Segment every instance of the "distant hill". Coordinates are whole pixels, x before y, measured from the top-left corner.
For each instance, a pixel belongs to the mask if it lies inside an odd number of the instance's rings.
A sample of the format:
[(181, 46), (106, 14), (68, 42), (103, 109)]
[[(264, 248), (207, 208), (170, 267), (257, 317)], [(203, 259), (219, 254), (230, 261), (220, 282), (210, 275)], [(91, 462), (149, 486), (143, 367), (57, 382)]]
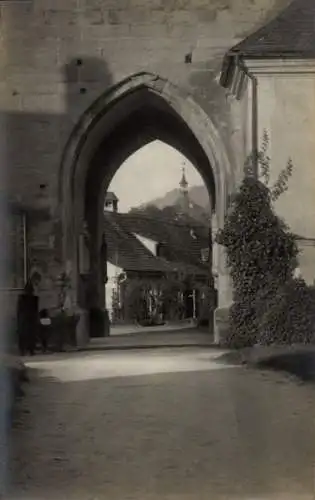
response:
[[(173, 220), (184, 220), (181, 211), (181, 207), (180, 200), (181, 194), (179, 189), (174, 189), (162, 197), (153, 200), (137, 207), (131, 208), (129, 212), (134, 214), (139, 213), (148, 217), (167, 217)], [(190, 204), (189, 209), (189, 214), (186, 214), (186, 221), (195, 221), (207, 227), (209, 223), (210, 205), (207, 189), (202, 186), (193, 186), (189, 191)]]
[(207, 210), (207, 211), (210, 210), (210, 201), (208, 191), (206, 187), (202, 185), (200, 186), (194, 186), (190, 188), (189, 193), (190, 199), (196, 204)]
[[(189, 189), (189, 197), (192, 202), (201, 207), (207, 211), (209, 211), (210, 203), (208, 192), (205, 186), (199, 185), (201, 186), (194, 186)], [(180, 196), (180, 189), (173, 189), (167, 193), (163, 197), (157, 198), (147, 203), (142, 205), (138, 208), (144, 208), (148, 205), (153, 205), (160, 209), (164, 209), (165, 207), (172, 206), (176, 205)]]

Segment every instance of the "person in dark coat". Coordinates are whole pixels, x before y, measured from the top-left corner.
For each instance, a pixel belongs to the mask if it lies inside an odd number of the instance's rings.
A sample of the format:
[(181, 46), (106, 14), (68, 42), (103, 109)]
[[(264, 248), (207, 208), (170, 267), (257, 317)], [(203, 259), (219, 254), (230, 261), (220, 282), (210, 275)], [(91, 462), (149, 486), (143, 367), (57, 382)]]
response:
[(39, 314), (38, 310), (39, 304), (39, 299), (34, 293), (34, 288), (31, 282), (28, 282), (25, 286), (23, 292), (18, 298), (17, 313), (17, 330), (20, 354), (23, 356), (28, 352), (30, 355), (34, 355), (35, 348), (38, 329)]

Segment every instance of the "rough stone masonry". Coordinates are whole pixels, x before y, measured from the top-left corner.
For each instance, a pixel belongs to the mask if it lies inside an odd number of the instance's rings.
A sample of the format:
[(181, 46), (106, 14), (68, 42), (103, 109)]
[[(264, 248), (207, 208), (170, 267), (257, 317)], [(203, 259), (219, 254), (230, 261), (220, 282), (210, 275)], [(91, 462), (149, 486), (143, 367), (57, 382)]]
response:
[[(0, 48), (1, 78), (0, 89), (4, 131), (6, 139), (5, 162), (9, 197), (27, 210), (30, 215), (28, 231), (30, 267), (38, 268), (43, 277), (42, 286), (45, 305), (54, 304), (56, 275), (66, 266), (64, 244), (64, 227), (61, 222), (64, 200), (61, 196), (63, 179), (62, 164), (66, 146), (80, 118), (97, 99), (126, 79), (138, 74), (154, 74), (164, 88), (169, 83), (184, 96), (176, 105), (179, 112), (192, 100), (201, 113), (195, 120), (201, 136), (206, 134), (200, 123), (208, 117), (225, 150), (231, 169), (235, 168), (239, 125), (234, 123), (230, 113), (230, 104), (218, 81), (223, 55), (230, 47), (263, 24), (289, 4), (287, 0), (24, 0), (0, 3), (1, 43)], [(187, 106), (185, 117), (194, 114)], [(72, 270), (77, 267), (74, 259)]]

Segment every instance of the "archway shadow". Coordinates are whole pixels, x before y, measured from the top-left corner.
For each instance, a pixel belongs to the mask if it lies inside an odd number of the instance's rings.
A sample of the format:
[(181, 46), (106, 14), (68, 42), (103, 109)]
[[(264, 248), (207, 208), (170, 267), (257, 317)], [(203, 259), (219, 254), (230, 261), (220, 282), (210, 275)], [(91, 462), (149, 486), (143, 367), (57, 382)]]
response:
[[(137, 150), (155, 140), (159, 140), (174, 147), (181, 152), (198, 167), (198, 170), (208, 174), (205, 182), (214, 206), (215, 196), (214, 181), (211, 166), (208, 159), (196, 139), (186, 125), (167, 108), (162, 100), (146, 89), (141, 89), (122, 99), (122, 104), (125, 116), (115, 128), (108, 131), (104, 130), (103, 139), (92, 158), (86, 180), (85, 191), (85, 215), (94, 243), (91, 256), (94, 267), (95, 283), (99, 278), (99, 270), (101, 266), (99, 259), (100, 252), (98, 250), (102, 242), (98, 239), (103, 230), (103, 214), (104, 196), (113, 177), (124, 161)], [(113, 121), (117, 119), (114, 110)], [(209, 222), (209, 231), (211, 231), (211, 222)], [(210, 244), (210, 237), (206, 245)]]
[[(48, 113), (44, 111), (45, 107), (50, 107), (50, 92), (55, 93), (54, 86), (48, 90), (39, 88), (36, 105), (40, 108), (37, 112), (23, 111), (2, 112), (2, 118), (6, 132), (6, 143), (3, 149), (3, 161), (5, 168), (5, 178), (2, 186), (9, 213), (27, 213), (29, 230), (28, 239), (28, 271), (35, 267), (44, 277), (58, 272), (63, 261), (63, 237), (60, 219), (62, 210), (60, 196), (60, 168), (63, 152), (75, 125), (80, 117), (99, 95), (113, 85), (112, 75), (105, 61), (95, 58), (78, 55), (66, 63), (61, 70), (61, 81), (65, 87), (65, 113)], [(23, 101), (23, 93), (12, 88), (11, 94), (29, 106), (27, 99)], [(59, 95), (59, 108), (62, 103), (62, 96)], [(46, 287), (52, 286), (52, 281)], [(45, 289), (45, 282), (41, 285)], [(71, 197), (70, 191), (67, 197)]]

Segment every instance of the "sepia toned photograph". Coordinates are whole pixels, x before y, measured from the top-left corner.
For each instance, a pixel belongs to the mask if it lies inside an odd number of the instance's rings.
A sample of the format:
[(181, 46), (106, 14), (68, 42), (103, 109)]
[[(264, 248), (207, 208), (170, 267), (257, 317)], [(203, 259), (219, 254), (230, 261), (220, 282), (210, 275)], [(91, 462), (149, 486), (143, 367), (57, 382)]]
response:
[(0, 500), (315, 500), (315, 0), (0, 0), (0, 160), (0, 320), (1, 337)]

